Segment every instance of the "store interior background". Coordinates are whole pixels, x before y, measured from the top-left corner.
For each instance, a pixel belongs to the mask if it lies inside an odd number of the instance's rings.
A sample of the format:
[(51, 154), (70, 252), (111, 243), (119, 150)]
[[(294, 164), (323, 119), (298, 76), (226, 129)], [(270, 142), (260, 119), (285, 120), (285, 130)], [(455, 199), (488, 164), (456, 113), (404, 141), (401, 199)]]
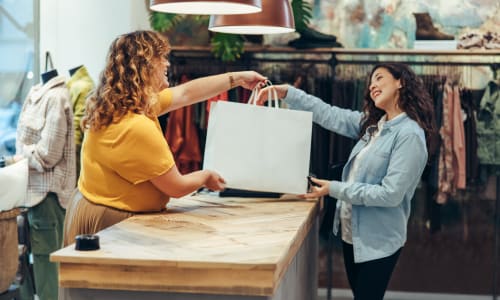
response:
[[(23, 25), (33, 23), (32, 35), (18, 40), (12, 38), (8, 35), (13, 24), (6, 18), (0, 15), (0, 78), (3, 82), (0, 94), (0, 107), (6, 106), (16, 96), (19, 79), (23, 75), (29, 60), (36, 56), (32, 67), (33, 75), (25, 85), (24, 95), (31, 86), (39, 81), (39, 75), (45, 69), (45, 52), (50, 51), (56, 69), (63, 75), (68, 76), (67, 71), (79, 65), (85, 65), (94, 81), (98, 80), (109, 45), (119, 34), (140, 29), (150, 29), (148, 8), (143, 0), (0, 0), (0, 4)], [(494, 216), (497, 185), (494, 177), (490, 177), (481, 190), (468, 191), (451, 200), (440, 209), (441, 230), (431, 231), (426, 216), (425, 193), (418, 189), (413, 211), (409, 226), (408, 241), (392, 280), (389, 290), (428, 293), (445, 293), (471, 295), (491, 295), (494, 284), (500, 291), (500, 278), (494, 279)], [(450, 0), (420, 1), (386, 0), (382, 1), (360, 0), (311, 0), (314, 16), (311, 25), (321, 32), (337, 35), (337, 40), (347, 48), (412, 48), (414, 42), (415, 22), (411, 12), (429, 12), (435, 22), (443, 30), (456, 37), (470, 29), (488, 28), (500, 33), (500, 2), (496, 0)], [(343, 289), (348, 288), (345, 277), (339, 243), (335, 242), (333, 264), (333, 287)], [(320, 256), (320, 286), (326, 287), (326, 242), (323, 238)], [(265, 36), (264, 43), (285, 43), (287, 36)], [(15, 47), (8, 48), (8, 45), (32, 43), (32, 51), (17, 51)], [(479, 88), (485, 81), (477, 83)]]

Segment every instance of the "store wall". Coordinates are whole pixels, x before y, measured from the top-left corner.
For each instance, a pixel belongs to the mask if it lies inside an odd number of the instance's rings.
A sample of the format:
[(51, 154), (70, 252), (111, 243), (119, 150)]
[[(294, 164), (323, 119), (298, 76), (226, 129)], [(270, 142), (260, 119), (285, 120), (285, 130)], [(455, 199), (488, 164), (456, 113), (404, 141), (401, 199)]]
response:
[(92, 78), (96, 81), (104, 66), (105, 59), (110, 43), (119, 35), (131, 31), (141, 29), (149, 29), (148, 14), (145, 1), (137, 0), (44, 0), (40, 2), (40, 70), (44, 73), (45, 63), (45, 52), (50, 51), (55, 67), (60, 75), (69, 76), (68, 69), (84, 64), (89, 71)]

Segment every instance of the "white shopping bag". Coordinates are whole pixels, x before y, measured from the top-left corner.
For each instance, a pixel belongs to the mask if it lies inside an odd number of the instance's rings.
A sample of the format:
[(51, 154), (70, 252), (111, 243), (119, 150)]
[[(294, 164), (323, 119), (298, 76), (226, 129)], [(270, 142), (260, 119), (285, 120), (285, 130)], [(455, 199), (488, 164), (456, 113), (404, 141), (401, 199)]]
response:
[(25, 158), (13, 164), (0, 169), (0, 211), (4, 211), (9, 210), (15, 207), (19, 207), (24, 206), (27, 192), (29, 171), (28, 168), (28, 160)]
[(231, 188), (258, 191), (297, 194), (307, 193), (307, 176), (309, 172), (310, 152), (312, 132), (312, 113), (285, 109), (281, 109), (276, 105), (278, 101), (274, 91), (274, 107), (257, 106), (253, 102), (255, 89), (248, 104), (220, 101), (212, 104), (209, 118), (203, 168), (216, 171), (227, 181), (226, 187)]

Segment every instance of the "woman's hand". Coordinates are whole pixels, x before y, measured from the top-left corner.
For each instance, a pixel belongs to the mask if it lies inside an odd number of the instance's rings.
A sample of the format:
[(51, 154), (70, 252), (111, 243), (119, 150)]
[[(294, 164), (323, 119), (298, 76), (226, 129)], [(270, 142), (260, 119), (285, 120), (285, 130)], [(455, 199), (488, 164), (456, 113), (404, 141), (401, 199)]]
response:
[(309, 193), (302, 195), (300, 195), (301, 198), (308, 199), (313, 199), (321, 197), (329, 194), (329, 189), (330, 181), (326, 180), (319, 179), (312, 177), (310, 177), (313, 183), (317, 185), (318, 186), (311, 186), (311, 189)]
[(224, 189), (225, 187), (225, 180), (217, 173), (213, 171), (208, 171), (209, 175), (204, 185), (207, 188), (214, 191), (219, 191)]
[(276, 91), (278, 99), (282, 99), (286, 97), (288, 89), (288, 85), (286, 84), (282, 84), (280, 85), (276, 85), (268, 86), (260, 90), (257, 96), (257, 102), (256, 100), (257, 105), (263, 105), (268, 99), (268, 92), (270, 89), (274, 89)]
[(232, 75), (236, 85), (242, 86), (244, 88), (248, 89), (252, 89), (260, 83), (263, 83), (268, 78), (254, 71), (242, 71), (240, 72), (236, 72), (232, 73)]

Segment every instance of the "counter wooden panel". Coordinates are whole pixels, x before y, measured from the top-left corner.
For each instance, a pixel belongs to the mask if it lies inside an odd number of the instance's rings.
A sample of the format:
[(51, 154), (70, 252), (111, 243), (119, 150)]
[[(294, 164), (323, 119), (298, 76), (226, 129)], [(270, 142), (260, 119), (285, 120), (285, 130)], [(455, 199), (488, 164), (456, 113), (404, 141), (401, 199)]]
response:
[(74, 288), (219, 294), (228, 294), (266, 296), (274, 293), (288, 266), (297, 253), (317, 217), (319, 202), (289, 198), (275, 199), (235, 198), (220, 198), (209, 195), (198, 195), (171, 200), (166, 213), (137, 215), (99, 233), (101, 249), (96, 251), (76, 251), (73, 244), (50, 255), (52, 261), (60, 263), (59, 283), (62, 288)]

